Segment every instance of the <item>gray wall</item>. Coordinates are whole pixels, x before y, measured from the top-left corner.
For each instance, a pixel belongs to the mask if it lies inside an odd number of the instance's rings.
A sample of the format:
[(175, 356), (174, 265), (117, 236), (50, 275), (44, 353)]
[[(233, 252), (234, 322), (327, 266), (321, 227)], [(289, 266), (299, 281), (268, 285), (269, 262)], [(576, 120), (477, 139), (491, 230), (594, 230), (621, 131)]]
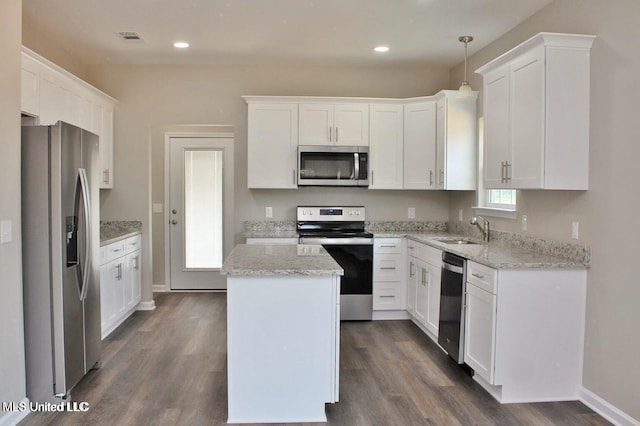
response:
[[(127, 66), (109, 65), (89, 67), (89, 78), (100, 88), (119, 100), (116, 110), (115, 147), (115, 189), (102, 192), (101, 202), (103, 219), (142, 219), (147, 243), (152, 250), (153, 284), (164, 284), (164, 223), (162, 214), (150, 214), (150, 204), (164, 202), (164, 137), (161, 128), (177, 124), (207, 124), (230, 125), (235, 128), (235, 191), (236, 221), (233, 225), (237, 242), (243, 242), (242, 227), (245, 220), (264, 219), (264, 206), (273, 206), (274, 219), (295, 219), (294, 209), (297, 204), (332, 203), (364, 204), (368, 209), (370, 219), (407, 219), (407, 207), (416, 207), (416, 219), (446, 220), (448, 213), (448, 195), (442, 192), (390, 191), (371, 191), (356, 189), (247, 190), (247, 106), (241, 95), (290, 95), (408, 97), (433, 94), (448, 85), (449, 70), (408, 69), (235, 66)], [(149, 274), (145, 274), (146, 297), (151, 297)]]
[(2, 382), (0, 389), (0, 401), (7, 402), (11, 401), (20, 402), (26, 394), (25, 381), (22, 296), (21, 240), (20, 169), (20, 80), (21, 58), (20, 54), (21, 36), (21, 0), (2, 0), (0, 4), (0, 50), (4, 56), (0, 64), (0, 91), (2, 99), (0, 103), (0, 143), (2, 154), (0, 158), (0, 182), (2, 182), (2, 201), (0, 205), (0, 220), (11, 220), (13, 225), (13, 242), (0, 245), (0, 306), (0, 375)]
[[(528, 231), (521, 231), (520, 220), (491, 220), (494, 229), (571, 241), (571, 221), (580, 222), (580, 243), (592, 247), (593, 265), (588, 274), (587, 322), (584, 367), (584, 387), (640, 420), (640, 332), (637, 327), (640, 322), (640, 286), (636, 266), (640, 233), (634, 217), (640, 209), (636, 176), (640, 154), (638, 112), (640, 60), (636, 30), (640, 19), (640, 3), (636, 0), (557, 0), (471, 58), (469, 70), (475, 69), (537, 33), (542, 31), (593, 34), (597, 36), (591, 54), (590, 191), (518, 191), (518, 212), (528, 216)], [(457, 220), (458, 209), (464, 208), (466, 220), (472, 215), (471, 206), (475, 205), (475, 193), (451, 194), (449, 220)], [(458, 86), (462, 76), (462, 66), (452, 71), (451, 86)], [(482, 89), (481, 76), (474, 75), (469, 80), (474, 90)]]

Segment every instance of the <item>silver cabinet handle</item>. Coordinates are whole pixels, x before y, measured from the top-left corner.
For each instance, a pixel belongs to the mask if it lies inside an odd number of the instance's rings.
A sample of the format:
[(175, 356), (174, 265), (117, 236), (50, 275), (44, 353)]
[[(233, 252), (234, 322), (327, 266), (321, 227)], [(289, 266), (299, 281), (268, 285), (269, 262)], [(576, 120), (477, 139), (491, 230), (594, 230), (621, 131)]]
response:
[(378, 297), (383, 298), (395, 298), (395, 296), (393, 295), (381, 295)]
[(511, 180), (511, 169), (512, 165), (507, 161), (505, 163), (505, 181), (508, 182)]
[(375, 171), (371, 170), (371, 186), (375, 185), (374, 184), (374, 172)]
[(123, 249), (117, 248), (119, 249), (112, 249), (112, 251), (117, 253), (118, 252), (122, 250)]
[(432, 186), (433, 186), (434, 182), (433, 181), (433, 170), (429, 170), (429, 185)]
[(470, 274), (474, 277), (481, 279), (484, 279), (484, 275), (476, 273), (474, 273)]
[(338, 132), (339, 130), (337, 126), (336, 125), (335, 132), (335, 142), (338, 142), (338, 137), (339, 133)]
[(123, 265), (122, 263), (118, 263), (117, 267), (117, 271), (116, 278), (118, 280), (122, 280), (123, 276)]
[(329, 130), (329, 141), (332, 142), (333, 138), (332, 133), (332, 129), (333, 129), (330, 125)]
[(410, 262), (409, 273), (409, 277), (413, 277), (414, 275), (413, 269), (414, 265), (413, 262)]
[(394, 248), (397, 246), (394, 244), (381, 244), (380, 247), (383, 248)]
[(380, 267), (381, 270), (396, 270), (396, 267)]
[(109, 179), (110, 171), (109, 169), (104, 169), (103, 172), (103, 183), (109, 183)]
[(138, 270), (139, 268), (139, 256), (135, 256), (134, 259), (134, 269)]
[(444, 185), (444, 170), (442, 169), (440, 169), (440, 185)]

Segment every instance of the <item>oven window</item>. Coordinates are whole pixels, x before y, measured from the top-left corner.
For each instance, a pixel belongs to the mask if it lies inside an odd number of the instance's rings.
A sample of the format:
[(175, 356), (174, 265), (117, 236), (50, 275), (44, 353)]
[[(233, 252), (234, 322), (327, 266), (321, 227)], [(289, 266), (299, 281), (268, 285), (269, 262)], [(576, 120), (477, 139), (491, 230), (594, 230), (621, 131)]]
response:
[(354, 153), (338, 153), (302, 152), (300, 155), (300, 179), (318, 179), (347, 180), (354, 179)]
[(373, 249), (373, 245), (323, 245), (325, 249), (344, 270), (344, 274), (341, 279), (341, 294), (372, 294)]

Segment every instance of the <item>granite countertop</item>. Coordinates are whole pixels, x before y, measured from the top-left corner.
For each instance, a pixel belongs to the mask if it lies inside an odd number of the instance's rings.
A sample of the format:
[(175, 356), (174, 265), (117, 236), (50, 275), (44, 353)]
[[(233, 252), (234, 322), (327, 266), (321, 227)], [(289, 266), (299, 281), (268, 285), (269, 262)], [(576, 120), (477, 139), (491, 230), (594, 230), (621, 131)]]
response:
[[(449, 234), (445, 235), (441, 234), (405, 234), (404, 236), (413, 240), (427, 244), (431, 246), (463, 257), (469, 260), (497, 269), (551, 269), (556, 268), (583, 269), (589, 266), (576, 259), (526, 250), (521, 248), (506, 245), (500, 242), (491, 242), (487, 243), (459, 235)], [(439, 240), (454, 237), (478, 242), (476, 244), (447, 244)]]
[(293, 244), (275, 245), (255, 245), (239, 244), (233, 250), (225, 261), (220, 273), (224, 275), (239, 276), (266, 276), (289, 275), (319, 276), (336, 275), (343, 275), (344, 271), (322, 246), (316, 245), (297, 245)]
[(100, 245), (103, 246), (129, 237), (141, 233), (142, 229), (142, 221), (100, 221)]

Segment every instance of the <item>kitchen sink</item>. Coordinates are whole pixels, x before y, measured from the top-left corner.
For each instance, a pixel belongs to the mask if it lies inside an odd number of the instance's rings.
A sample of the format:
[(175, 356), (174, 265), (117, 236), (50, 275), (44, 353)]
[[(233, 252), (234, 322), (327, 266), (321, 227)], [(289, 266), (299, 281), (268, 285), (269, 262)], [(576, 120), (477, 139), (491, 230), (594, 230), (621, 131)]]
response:
[(455, 238), (445, 238), (443, 239), (438, 239), (438, 241), (443, 243), (446, 244), (454, 244), (458, 245), (473, 244), (480, 244), (477, 242), (465, 239)]

